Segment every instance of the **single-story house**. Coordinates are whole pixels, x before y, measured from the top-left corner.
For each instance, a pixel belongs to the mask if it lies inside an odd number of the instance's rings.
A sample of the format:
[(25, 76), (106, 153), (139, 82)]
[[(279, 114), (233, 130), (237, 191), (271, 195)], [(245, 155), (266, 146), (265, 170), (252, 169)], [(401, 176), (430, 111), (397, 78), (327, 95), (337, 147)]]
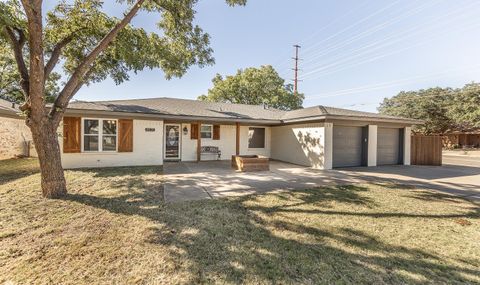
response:
[(420, 123), (416, 120), (322, 106), (317, 106), (291, 111), (284, 111), (264, 106), (205, 102), (194, 100), (167, 98), (88, 102), (76, 101), (70, 103), (59, 131), (62, 154), (62, 163), (65, 168), (124, 166), (147, 165), (163, 165), (164, 161), (197, 161), (223, 159), (228, 160), (233, 155), (261, 155), (273, 159), (320, 169), (328, 169), (340, 167), (410, 164), (410, 137), (412, 125)]

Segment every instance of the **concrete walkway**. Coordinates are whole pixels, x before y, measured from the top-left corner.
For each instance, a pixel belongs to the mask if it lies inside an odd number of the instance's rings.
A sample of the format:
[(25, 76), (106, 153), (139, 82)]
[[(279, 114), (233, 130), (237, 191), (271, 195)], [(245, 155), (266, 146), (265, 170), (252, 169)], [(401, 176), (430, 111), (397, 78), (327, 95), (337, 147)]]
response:
[(208, 199), (212, 197), (209, 194), (206, 189), (192, 181), (193, 175), (192, 170), (188, 167), (186, 163), (174, 163), (170, 162), (164, 164), (164, 174), (166, 178), (164, 185), (164, 197), (165, 201), (170, 202), (176, 202), (192, 200)]
[(185, 162), (165, 163), (164, 167), (165, 181), (165, 201), (170, 202), (204, 199), (243, 195), (248, 194), (311, 188), (331, 185), (376, 182), (380, 183), (391, 182), (412, 185), (419, 188), (427, 188), (449, 193), (472, 199), (480, 199), (480, 167), (449, 165), (440, 167), (420, 166), (388, 166), (365, 168), (366, 167), (335, 170), (317, 170), (306, 167), (280, 162), (272, 161), (270, 165), (270, 171), (243, 173), (232, 170), (229, 161), (212, 161), (210, 162)]

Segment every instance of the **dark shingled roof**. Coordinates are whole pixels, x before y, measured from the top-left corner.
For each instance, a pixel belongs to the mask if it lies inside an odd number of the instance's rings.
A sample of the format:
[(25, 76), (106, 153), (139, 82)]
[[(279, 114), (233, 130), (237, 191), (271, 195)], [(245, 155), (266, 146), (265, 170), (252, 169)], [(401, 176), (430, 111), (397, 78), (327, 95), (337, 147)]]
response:
[(317, 117), (350, 117), (370, 119), (377, 119), (407, 121), (413, 122), (415, 120), (371, 113), (323, 106), (316, 106), (290, 111), (285, 111), (272, 108), (266, 108), (260, 105), (254, 105), (223, 103), (217, 103), (194, 100), (170, 98), (160, 98), (104, 101), (95, 101), (91, 102), (81, 101), (74, 101), (69, 104), (68, 109), (80, 110), (120, 112), (144, 114), (171, 116), (187, 116), (226, 119), (234, 119), (265, 120), (282, 122), (308, 120)]
[(266, 110), (263, 106), (255, 105), (236, 104), (224, 103), (216, 103), (193, 100), (170, 98), (152, 98), (150, 99), (116, 100), (112, 101), (98, 101), (94, 102), (76, 101), (70, 103), (68, 109), (83, 109), (103, 111), (110, 111), (136, 113), (155, 114), (164, 115), (208, 117), (235, 119), (279, 120), (285, 111), (270, 108)]
[(290, 120), (322, 116), (336, 116), (353, 117), (366, 118), (389, 119), (394, 119), (405, 120), (405, 118), (383, 115), (375, 113), (359, 111), (337, 108), (333, 107), (321, 106), (315, 106), (291, 111), (285, 113), (281, 119), (286, 121)]

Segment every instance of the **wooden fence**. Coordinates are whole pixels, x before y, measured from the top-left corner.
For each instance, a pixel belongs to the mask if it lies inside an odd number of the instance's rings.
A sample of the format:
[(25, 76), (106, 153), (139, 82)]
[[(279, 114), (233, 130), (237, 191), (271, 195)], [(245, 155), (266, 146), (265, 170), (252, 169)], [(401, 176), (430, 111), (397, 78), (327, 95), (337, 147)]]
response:
[(411, 137), (411, 164), (416, 165), (442, 165), (442, 136), (430, 136), (416, 135)]

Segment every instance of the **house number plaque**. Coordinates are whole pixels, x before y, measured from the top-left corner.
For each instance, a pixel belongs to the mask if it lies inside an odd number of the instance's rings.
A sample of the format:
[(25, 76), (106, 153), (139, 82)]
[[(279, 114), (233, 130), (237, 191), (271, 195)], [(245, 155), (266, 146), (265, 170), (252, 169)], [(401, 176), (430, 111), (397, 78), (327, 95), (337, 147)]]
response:
[(155, 132), (155, 128), (145, 128), (145, 132)]

